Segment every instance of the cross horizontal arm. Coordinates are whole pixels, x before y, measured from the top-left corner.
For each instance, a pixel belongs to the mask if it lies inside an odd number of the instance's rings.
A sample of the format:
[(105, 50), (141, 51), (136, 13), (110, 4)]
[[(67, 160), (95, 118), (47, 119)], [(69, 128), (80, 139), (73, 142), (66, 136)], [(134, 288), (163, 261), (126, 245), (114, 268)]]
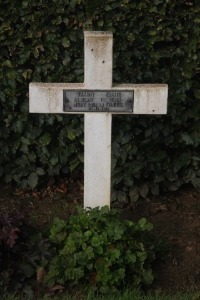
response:
[[(63, 110), (63, 90), (85, 90), (85, 85), (82, 83), (30, 83), (29, 94), (30, 104), (29, 109), (30, 113), (66, 113), (70, 114), (81, 113), (85, 113), (80, 111), (76, 112), (67, 112)], [(124, 91), (122, 90), (130, 91), (134, 91), (133, 111), (132, 114), (167, 114), (167, 109), (168, 87), (166, 84), (121, 84), (117, 85), (113, 85), (110, 91), (115, 90)], [(112, 112), (115, 114), (124, 114), (124, 112)]]

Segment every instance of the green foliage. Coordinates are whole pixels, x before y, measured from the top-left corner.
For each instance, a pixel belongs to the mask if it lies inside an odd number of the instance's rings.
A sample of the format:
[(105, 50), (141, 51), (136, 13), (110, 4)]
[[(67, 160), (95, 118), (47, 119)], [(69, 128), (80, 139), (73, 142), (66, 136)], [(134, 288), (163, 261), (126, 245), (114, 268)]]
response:
[[(181, 294), (179, 293), (171, 295), (163, 295), (165, 294), (160, 295), (150, 294), (144, 295), (137, 290), (126, 290), (122, 292), (117, 294), (116, 293), (111, 295), (98, 295), (98, 296), (93, 293), (88, 293), (86, 297), (82, 299), (92, 300), (94, 299), (101, 300), (152, 300), (198, 300), (199, 293), (194, 294), (193, 292), (189, 293)], [(57, 300), (75, 300), (80, 299), (80, 295), (78, 296), (73, 295), (73, 296), (64, 295), (60, 295), (52, 299)], [(3, 296), (2, 300), (20, 300), (20, 298), (10, 295), (8, 295), (4, 298)], [(49, 300), (49, 296), (39, 299), (41, 300)]]
[(70, 217), (69, 222), (55, 218), (52, 226), (50, 230), (50, 240), (55, 246), (55, 255), (49, 263), (48, 267), (49, 269), (46, 277), (46, 281), (50, 287), (59, 284), (66, 286), (67, 288), (79, 285), (90, 287), (102, 292), (108, 292), (129, 284), (133, 287), (144, 285), (150, 285), (154, 279), (151, 267), (151, 263), (154, 258), (154, 254), (151, 247), (145, 241), (146, 232), (152, 229), (152, 226), (144, 217), (136, 223), (126, 220), (121, 220), (117, 212), (106, 207), (85, 210), (79, 209), (78, 214)]
[(15, 182), (23, 187), (33, 188), (48, 177), (63, 174), (70, 174), (83, 168), (83, 125), (82, 118), (78, 116), (42, 115), (28, 115), (28, 84), (33, 81), (38, 82), (83, 82), (83, 29), (96, 30), (111, 30), (114, 34), (114, 65), (113, 78), (114, 82), (151, 83), (169, 83), (169, 107), (167, 116), (117, 116), (113, 117), (112, 170), (113, 201), (119, 201), (122, 205), (128, 200), (134, 202), (140, 197), (145, 197), (149, 194), (158, 195), (160, 191), (175, 190), (185, 183), (192, 183), (196, 188), (200, 186), (199, 156), (200, 138), (200, 90), (199, 85), (200, 63), (200, 12), (198, 0), (188, 1), (184, 0), (164, 1), (156, 0), (152, 1), (108, 0), (104, 1), (82, 0), (70, 0), (51, 1), (51, 5), (44, 1), (38, 0), (28, 1), (6, 0), (0, 2), (0, 58), (0, 177), (6, 182)]

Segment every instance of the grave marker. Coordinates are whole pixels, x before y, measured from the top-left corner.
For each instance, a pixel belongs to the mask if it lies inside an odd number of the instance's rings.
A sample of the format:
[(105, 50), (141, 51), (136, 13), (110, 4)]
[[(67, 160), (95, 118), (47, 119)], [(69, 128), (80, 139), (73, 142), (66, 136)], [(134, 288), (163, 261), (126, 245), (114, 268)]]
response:
[(84, 83), (30, 83), (29, 94), (30, 99), (29, 110), (32, 113), (54, 113), (75, 114), (84, 113), (84, 119), (84, 207), (110, 206), (111, 174), (111, 134), (112, 114), (167, 114), (167, 108), (168, 87), (164, 84), (112, 84), (112, 59), (113, 37), (111, 32), (102, 32), (84, 31)]

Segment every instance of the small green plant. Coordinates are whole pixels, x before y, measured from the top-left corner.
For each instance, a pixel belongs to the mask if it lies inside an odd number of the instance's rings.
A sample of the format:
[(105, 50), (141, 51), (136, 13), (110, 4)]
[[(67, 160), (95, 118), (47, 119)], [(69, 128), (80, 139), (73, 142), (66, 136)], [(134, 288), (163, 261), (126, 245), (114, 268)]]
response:
[(118, 212), (115, 210), (109, 210), (107, 206), (100, 208), (96, 208), (87, 210), (79, 209), (77, 215), (73, 215), (66, 221), (55, 218), (52, 226), (50, 230), (50, 240), (55, 246), (55, 256), (49, 261), (49, 267), (46, 278), (46, 283), (50, 286), (57, 284), (69, 287), (73, 287), (77, 285), (83, 285), (94, 289), (101, 292), (105, 292), (112, 291), (125, 286), (137, 287), (143, 285), (150, 285), (154, 279), (151, 267), (151, 263), (154, 258), (154, 254), (151, 247), (145, 243), (146, 236), (146, 232), (152, 229), (152, 224), (148, 223), (145, 218), (140, 219), (137, 223), (130, 221), (120, 219)]

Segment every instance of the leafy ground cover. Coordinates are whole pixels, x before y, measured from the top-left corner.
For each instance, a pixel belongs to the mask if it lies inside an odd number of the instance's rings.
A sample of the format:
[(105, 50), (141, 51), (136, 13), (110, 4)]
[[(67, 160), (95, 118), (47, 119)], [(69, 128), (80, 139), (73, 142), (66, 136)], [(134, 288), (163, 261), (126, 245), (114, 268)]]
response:
[[(162, 197), (142, 200), (129, 207), (122, 208), (122, 213), (123, 217), (135, 221), (139, 220), (143, 216), (154, 225), (154, 233), (162, 244), (163, 254), (154, 266), (154, 270), (156, 277), (152, 286), (152, 291), (156, 300), (155, 295), (169, 294), (172, 293), (186, 293), (194, 289), (198, 298), (198, 290), (200, 290), (200, 273), (199, 269), (200, 261), (200, 218), (199, 214), (200, 206), (200, 193), (192, 187), (186, 187), (178, 192), (162, 195)], [(75, 206), (78, 204), (82, 205), (83, 201), (83, 186), (81, 180), (69, 180), (63, 181), (55, 185), (51, 184), (38, 192), (34, 191), (29, 193), (22, 190), (14, 190), (8, 186), (0, 189), (0, 208), (1, 212), (19, 211), (28, 217), (30, 223), (42, 230), (49, 227), (54, 217), (66, 218), (75, 211)], [(168, 299), (188, 299), (187, 298), (170, 298)], [(157, 299), (166, 299), (161, 297)]]
[[(86, 299), (89, 300), (95, 300), (93, 299), (102, 300), (192, 300), (198, 300), (198, 294), (196, 294), (192, 295), (191, 293), (183, 295), (179, 294), (175, 295), (167, 295), (169, 296), (163, 295), (150, 295), (142, 296), (140, 292), (136, 290), (137, 291), (125, 291), (124, 293), (120, 294), (117, 297), (116, 295), (110, 296), (94, 296), (93, 294), (89, 294)], [(64, 295), (66, 296), (59, 296), (52, 299), (55, 300), (77, 300), (77, 297), (71, 296), (72, 297), (68, 296)], [(2, 299), (3, 300), (18, 300), (20, 299), (14, 296), (8, 295), (8, 296)], [(41, 299), (39, 300), (47, 300), (50, 298), (45, 297)]]

